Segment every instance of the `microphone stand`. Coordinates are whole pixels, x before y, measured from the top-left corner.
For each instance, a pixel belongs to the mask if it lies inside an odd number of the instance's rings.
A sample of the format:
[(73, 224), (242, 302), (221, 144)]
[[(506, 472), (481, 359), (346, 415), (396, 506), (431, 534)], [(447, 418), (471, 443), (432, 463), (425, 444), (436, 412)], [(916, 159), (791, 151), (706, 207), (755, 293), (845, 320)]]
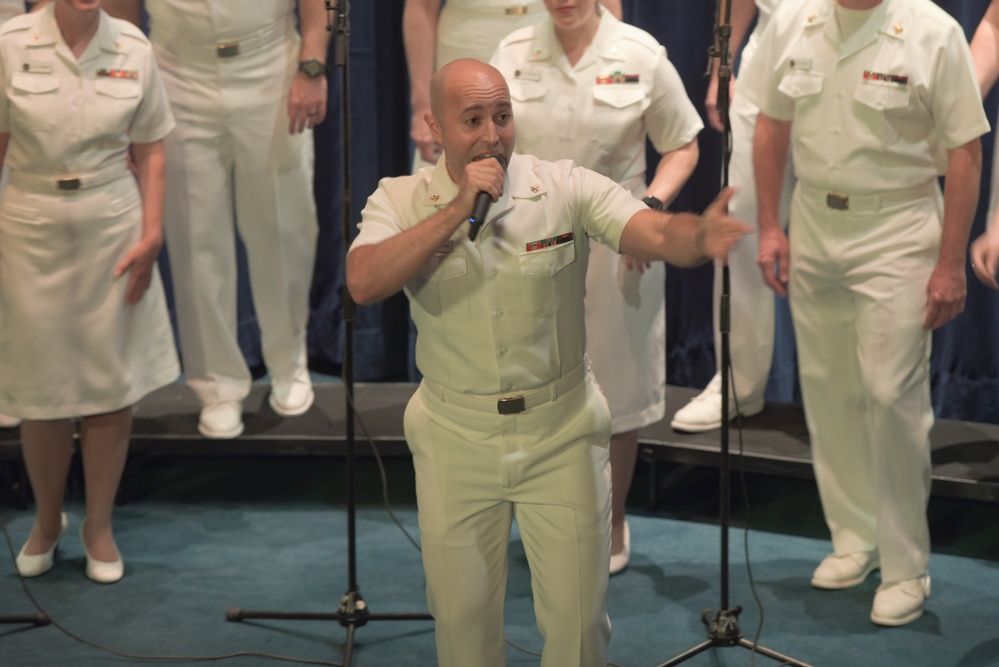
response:
[[(336, 612), (293, 612), (249, 611), (233, 608), (226, 611), (226, 621), (236, 622), (246, 619), (309, 620), (334, 620), (347, 629), (343, 661), (344, 667), (351, 667), (356, 629), (369, 621), (390, 620), (433, 620), (428, 612), (410, 613), (371, 613), (361, 595), (356, 573), (356, 538), (355, 409), (353, 401), (353, 334), (356, 306), (345, 284), (343, 290), (343, 314), (345, 329), (342, 375), (345, 393), (346, 440), (346, 482), (348, 561), (348, 589), (342, 596)], [(351, 160), (350, 85), (348, 61), (349, 33), (349, 0), (325, 0), (329, 21), (326, 29), (332, 31), (335, 22), (336, 27), (335, 62), (341, 73), (343, 145), (343, 202), (341, 220), (341, 233), (345, 256), (351, 236)]]
[[(720, 476), (720, 518), (721, 542), (720, 567), (720, 605), (716, 613), (706, 609), (700, 617), (708, 629), (708, 639), (663, 663), (657, 667), (673, 667), (711, 648), (740, 646), (780, 662), (782, 666), (811, 667), (807, 664), (760, 645), (742, 636), (738, 619), (742, 606), (731, 607), (729, 603), (729, 546), (730, 506), (729, 388), (731, 364), (729, 344), (730, 320), (730, 272), (726, 261), (722, 268), (722, 283), (719, 308), (721, 395)], [(729, 166), (732, 149), (732, 136), (730, 118), (730, 85), (732, 70), (730, 46), (731, 30), (731, 0), (725, 0), (724, 8), (719, 4), (717, 10), (716, 45), (709, 49), (708, 75), (711, 71), (711, 60), (719, 58), (717, 104), (723, 125), (722, 189), (729, 185)]]

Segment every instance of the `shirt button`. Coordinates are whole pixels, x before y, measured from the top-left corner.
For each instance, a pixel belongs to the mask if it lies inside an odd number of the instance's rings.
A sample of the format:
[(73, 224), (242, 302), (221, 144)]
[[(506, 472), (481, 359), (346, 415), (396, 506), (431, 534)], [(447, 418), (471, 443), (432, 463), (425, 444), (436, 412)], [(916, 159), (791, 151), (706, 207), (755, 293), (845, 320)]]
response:
[(512, 384), (508, 384), (504, 387), (504, 391), (507, 392), (509, 392), (513, 390), (513, 386)]
[(508, 349), (507, 347), (503, 347), (499, 349), (499, 354), (502, 356), (507, 354), (508, 353)]
[(494, 270), (491, 270), (488, 275), (489, 275), (490, 278), (495, 278), (497, 274), (497, 272), (494, 268)]
[(495, 312), (495, 317), (499, 318), (503, 316), (503, 312), (502, 309), (497, 309)]

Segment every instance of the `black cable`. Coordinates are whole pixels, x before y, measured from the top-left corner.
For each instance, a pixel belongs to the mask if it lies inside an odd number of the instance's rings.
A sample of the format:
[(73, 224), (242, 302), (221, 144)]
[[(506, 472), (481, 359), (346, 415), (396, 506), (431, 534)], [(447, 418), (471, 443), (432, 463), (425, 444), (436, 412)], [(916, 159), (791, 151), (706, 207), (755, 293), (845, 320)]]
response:
[(16, 556), (4, 515), (0, 511), (0, 530), (3, 534), (10, 557), (25, 595), (39, 613), (45, 616), (50, 624), (66, 636), (79, 643), (111, 654), (118, 657), (141, 661), (166, 661), (183, 662), (218, 661), (246, 657), (257, 657), (290, 663), (336, 667), (342, 667), (342, 663), (295, 657), (256, 651), (241, 651), (225, 654), (192, 656), (180, 655), (171, 656), (138, 654), (122, 651), (85, 638), (75, 633), (56, 621), (52, 614), (48, 613), (33, 595), (26, 581), (16, 569)]
[(746, 568), (751, 594), (758, 610), (760, 618), (752, 640), (751, 665), (755, 665), (757, 652), (756, 648), (763, 629), (765, 618), (765, 609), (757, 591), (752, 570), (749, 548), (749, 540), (752, 515), (744, 462), (745, 458), (742, 417), (735, 385), (734, 370), (731, 365), (728, 369), (735, 407), (736, 421), (736, 428), (739, 445), (736, 461), (738, 468), (743, 501), (746, 513), (744, 528), (744, 555), (746, 563)]

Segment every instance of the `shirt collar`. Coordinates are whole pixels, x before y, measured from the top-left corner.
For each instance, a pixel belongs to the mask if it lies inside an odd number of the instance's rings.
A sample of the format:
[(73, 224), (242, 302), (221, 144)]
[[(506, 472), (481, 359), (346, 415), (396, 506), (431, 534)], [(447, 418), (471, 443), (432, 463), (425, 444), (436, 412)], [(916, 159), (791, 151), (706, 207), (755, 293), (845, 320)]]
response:
[[(576, 65), (575, 70), (584, 67), (592, 63), (598, 54), (601, 58), (613, 60), (622, 60), (626, 57), (619, 45), (616, 36), (616, 27), (619, 22), (607, 9), (601, 9), (600, 23), (590, 46)], [(555, 33), (554, 23), (549, 15), (535, 27), (534, 36), (529, 46), (527, 62), (547, 61), (556, 62), (560, 56), (564, 58), (564, 53)]]
[(51, 3), (39, 12), (38, 21), (34, 30), (27, 31), (25, 38), (28, 47), (61, 47), (66, 49), (68, 55), (72, 61), (81, 64), (95, 55), (96, 51), (115, 53), (123, 52), (120, 36), (120, 31), (112, 22), (104, 11), (100, 10), (97, 31), (79, 60), (73, 57), (63, 39), (60, 32), (54, 16), (55, 1)]
[[(837, 57), (841, 60), (850, 56), (865, 48), (875, 41), (879, 34), (902, 40), (904, 33), (904, 26), (901, 31), (892, 28), (891, 21), (894, 0), (884, 0), (874, 8), (870, 19), (855, 33), (844, 41), (840, 33), (838, 24), (834, 15), (834, 6), (835, 0), (831, 0), (820, 10), (805, 18), (806, 25), (817, 27), (824, 26), (825, 35), (837, 48)], [(894, 26), (900, 27), (899, 23)]]
[[(497, 212), (505, 209), (504, 203), (512, 199), (520, 199), (537, 197), (547, 192), (548, 188), (537, 176), (531, 166), (530, 160), (521, 155), (514, 153), (511, 157), (504, 186), (504, 194), (492, 209)], [(423, 202), (425, 206), (441, 208), (449, 203), (458, 195), (458, 185), (452, 180), (447, 168), (444, 154), (434, 166)]]

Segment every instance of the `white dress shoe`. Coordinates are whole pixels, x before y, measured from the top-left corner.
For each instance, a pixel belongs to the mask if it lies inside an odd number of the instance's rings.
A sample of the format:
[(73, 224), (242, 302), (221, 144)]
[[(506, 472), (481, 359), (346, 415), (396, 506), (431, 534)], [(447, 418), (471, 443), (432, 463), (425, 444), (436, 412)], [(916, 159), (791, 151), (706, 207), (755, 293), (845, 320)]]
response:
[(0, 428), (14, 428), (20, 425), (21, 420), (5, 413), (0, 412)]
[[(670, 425), (673, 429), (686, 432), (703, 432), (718, 429), (721, 425), (721, 376), (717, 373), (706, 388), (685, 406), (676, 412)], [(740, 400), (738, 413), (745, 417), (753, 416), (761, 412), (764, 406), (764, 401), (744, 401)], [(735, 400), (729, 400), (730, 420), (735, 418), (737, 414)]]
[(241, 403), (237, 401), (226, 401), (205, 406), (201, 411), (198, 426), (199, 432), (208, 439), (230, 439), (235, 438), (242, 434), (244, 429), (241, 412)]
[(122, 579), (124, 572), (124, 567), (123, 560), (119, 557), (117, 560), (109, 562), (96, 560), (90, 554), (84, 538), (84, 528), (86, 520), (84, 519), (80, 532), (80, 540), (86, 556), (86, 567), (85, 572), (87, 577), (96, 583), (107, 584), (114, 583)]
[(844, 589), (861, 584), (872, 572), (880, 567), (879, 554), (875, 551), (869, 552), (856, 552), (840, 556), (835, 554), (828, 555), (814, 571), (811, 581), (812, 586), (822, 589), (833, 590)]
[(630, 557), (631, 546), (630, 541), (630, 530), (627, 520), (624, 521), (624, 543), (623, 550), (619, 553), (610, 555), (609, 575), (613, 575), (619, 573), (627, 567)]
[(314, 392), (310, 379), (287, 382), (273, 382), (269, 396), (269, 404), (277, 414), (286, 417), (292, 417), (301, 415), (307, 412), (314, 402)]
[(16, 568), (21, 577), (27, 578), (36, 577), (46, 573), (52, 569), (54, 565), (54, 555), (63, 532), (66, 530), (68, 523), (67, 515), (61, 512), (61, 525), (60, 536), (53, 543), (49, 550), (44, 553), (35, 555), (26, 555), (25, 550), (27, 545), (24, 545), (16, 558)]
[(884, 626), (897, 627), (914, 621), (923, 614), (925, 600), (930, 596), (931, 586), (931, 580), (929, 574), (925, 574), (920, 577), (882, 585), (877, 590), (874, 599), (871, 615), (871, 619), (873, 623)]

